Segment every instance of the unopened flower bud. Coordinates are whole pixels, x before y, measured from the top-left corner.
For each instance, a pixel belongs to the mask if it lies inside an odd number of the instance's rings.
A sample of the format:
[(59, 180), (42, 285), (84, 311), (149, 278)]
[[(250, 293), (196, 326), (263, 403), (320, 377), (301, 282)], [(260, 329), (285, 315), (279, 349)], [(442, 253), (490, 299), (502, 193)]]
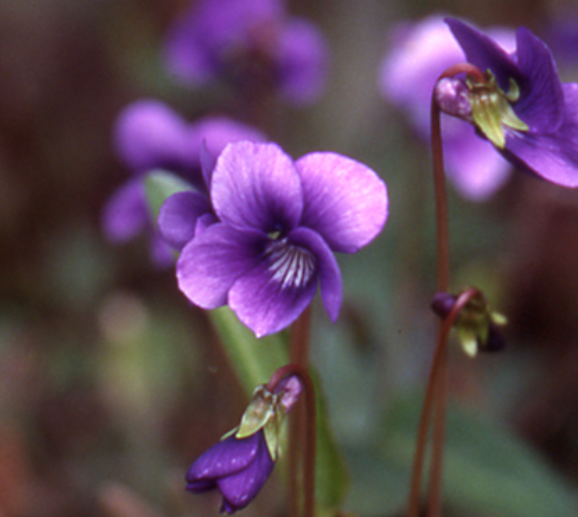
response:
[[(462, 347), (467, 354), (473, 357), (478, 351), (487, 352), (500, 351), (505, 348), (505, 342), (498, 327), (506, 323), (505, 317), (500, 314), (491, 311), (483, 294), (479, 291), (465, 304), (454, 322)], [(432, 309), (440, 318), (445, 319), (451, 312), (459, 296), (446, 293), (436, 293), (431, 305)]]
[(284, 417), (297, 400), (302, 390), (301, 382), (297, 376), (290, 375), (278, 382), (273, 391), (269, 391), (266, 386), (258, 386), (255, 390), (252, 399), (243, 415), (240, 426), (225, 435), (221, 441), (203, 453), (190, 467), (186, 477), (188, 492), (201, 493), (216, 489), (220, 491), (223, 497), (221, 511), (231, 514), (246, 507), (256, 496), (270, 475), (278, 456), (279, 445)]
[(470, 91), (464, 81), (456, 78), (443, 78), (437, 82), (434, 92), (435, 98), (441, 110), (447, 114), (467, 121), (471, 121), (472, 113), (472, 109), (470, 101)]

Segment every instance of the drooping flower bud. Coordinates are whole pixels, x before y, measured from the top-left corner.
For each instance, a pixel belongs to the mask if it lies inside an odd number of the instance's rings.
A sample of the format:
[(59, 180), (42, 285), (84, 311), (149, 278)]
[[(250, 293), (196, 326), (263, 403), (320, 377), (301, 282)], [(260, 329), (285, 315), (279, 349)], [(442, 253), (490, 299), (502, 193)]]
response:
[(434, 92), (435, 98), (441, 110), (447, 114), (472, 123), (472, 108), (470, 100), (470, 93), (466, 84), (460, 79), (452, 77), (440, 79), (436, 84)]
[[(478, 351), (485, 352), (501, 351), (505, 346), (505, 342), (498, 328), (506, 323), (506, 318), (501, 314), (491, 311), (486, 299), (482, 293), (478, 291), (465, 305), (461, 310), (454, 323), (463, 349), (469, 356), (474, 357)], [(453, 308), (459, 296), (446, 293), (437, 293), (432, 302), (432, 310), (443, 319), (447, 317)]]
[(279, 382), (273, 393), (264, 386), (259, 386), (255, 389), (252, 399), (243, 415), (240, 425), (225, 435), (221, 441), (203, 453), (191, 466), (186, 476), (187, 490), (196, 493), (201, 493), (216, 489), (220, 491), (223, 497), (221, 511), (231, 514), (246, 507), (254, 498), (267, 480), (272, 471), (279, 454), (279, 445), (284, 417), (297, 400), (302, 389), (298, 376), (289, 376)]

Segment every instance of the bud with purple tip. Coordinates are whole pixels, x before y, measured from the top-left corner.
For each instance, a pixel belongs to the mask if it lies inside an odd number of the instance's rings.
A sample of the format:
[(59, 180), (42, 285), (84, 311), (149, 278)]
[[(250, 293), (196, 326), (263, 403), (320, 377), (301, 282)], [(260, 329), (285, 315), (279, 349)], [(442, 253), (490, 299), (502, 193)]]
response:
[[(485, 352), (502, 351), (505, 347), (505, 342), (498, 328), (506, 323), (505, 317), (498, 313), (491, 311), (484, 296), (481, 292), (477, 292), (465, 305), (461, 310), (454, 323), (458, 333), (460, 341), (465, 352), (472, 357), (476, 355), (478, 351)], [(440, 318), (445, 319), (451, 312), (459, 296), (446, 293), (437, 293), (434, 297), (431, 305), (432, 309)]]
[(246, 507), (256, 496), (272, 472), (278, 454), (282, 423), (286, 414), (298, 399), (301, 392), (301, 384), (297, 376), (290, 376), (280, 382), (272, 393), (264, 386), (257, 387), (252, 399), (243, 416), (240, 426), (229, 433), (218, 443), (206, 451), (191, 465), (186, 476), (187, 490), (194, 493), (202, 493), (216, 489), (220, 492), (223, 498), (221, 512), (233, 513)]

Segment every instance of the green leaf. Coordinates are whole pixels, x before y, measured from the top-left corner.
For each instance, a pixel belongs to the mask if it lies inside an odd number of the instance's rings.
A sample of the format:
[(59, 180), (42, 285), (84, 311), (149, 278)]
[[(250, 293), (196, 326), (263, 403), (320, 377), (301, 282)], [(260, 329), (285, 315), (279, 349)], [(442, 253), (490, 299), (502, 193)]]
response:
[(257, 339), (251, 330), (242, 324), (228, 307), (222, 307), (209, 312), (210, 318), (221, 339), (223, 345), (232, 365), (244, 387), (248, 397), (250, 398), (256, 386), (266, 383), (274, 372), (289, 361), (287, 342), (284, 335), (276, 334)]
[(313, 375), (316, 391), (317, 424), (316, 487), (316, 494), (317, 504), (323, 514), (334, 515), (339, 510), (344, 501), (349, 484), (348, 475), (344, 460), (338, 448), (334, 437), (329, 426), (328, 414), (325, 402), (325, 398), (319, 385), (317, 376)]
[[(452, 506), (462, 509), (470, 514), (484, 514), (505, 517), (563, 517), (576, 514), (574, 495), (561, 476), (554, 472), (538, 454), (509, 431), (461, 409), (451, 408), (448, 414), (446, 451), (444, 458), (444, 498)], [(415, 439), (421, 402), (418, 398), (403, 398), (391, 405), (384, 422), (383, 446), (385, 455), (409, 466), (412, 462), (415, 445)]]
[(176, 193), (182, 191), (193, 190), (192, 186), (182, 178), (172, 173), (159, 169), (148, 172), (144, 178), (145, 189), (149, 208), (155, 222), (158, 217), (159, 212), (162, 205), (167, 198)]

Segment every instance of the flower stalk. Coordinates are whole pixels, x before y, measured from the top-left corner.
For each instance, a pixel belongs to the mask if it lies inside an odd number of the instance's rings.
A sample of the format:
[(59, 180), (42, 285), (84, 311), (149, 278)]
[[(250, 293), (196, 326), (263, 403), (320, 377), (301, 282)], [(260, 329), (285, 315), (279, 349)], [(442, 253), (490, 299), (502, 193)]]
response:
[[(430, 425), (433, 415), (432, 458), (428, 494), (428, 517), (436, 517), (440, 516), (443, 460), (445, 437), (445, 418), (447, 399), (447, 363), (448, 359), (447, 342), (450, 330), (463, 307), (478, 290), (468, 289), (459, 297), (451, 311), (438, 327), (438, 334), (420, 419), (410, 486), (410, 493), (407, 513), (407, 517), (418, 517), (420, 508), (422, 477)], [(432, 157), (436, 211), (436, 225), (437, 259), (436, 271), (438, 292), (448, 292), (450, 281), (450, 251), (447, 195), (446, 191), (440, 118), (440, 107), (436, 98), (434, 89), (431, 102), (431, 127)], [(450, 67), (441, 74), (437, 81), (463, 73), (472, 77), (478, 82), (485, 82), (485, 76), (478, 68), (468, 63), (462, 63)]]
[[(298, 377), (301, 382), (305, 401), (305, 422), (306, 426), (304, 446), (300, 448), (302, 452), (301, 457), (303, 487), (303, 517), (315, 517), (315, 482), (316, 460), (316, 403), (314, 386), (310, 376), (305, 368), (296, 364), (288, 364), (275, 372), (267, 385), (269, 391), (274, 392), (278, 384), (285, 379), (292, 376)], [(294, 483), (295, 490), (298, 486), (298, 472), (289, 472), (294, 479), (289, 483)], [(296, 493), (289, 493), (290, 500), (300, 492), (296, 490)], [(299, 433), (303, 428), (298, 428)], [(290, 461), (292, 451), (290, 449)], [(298, 511), (297, 507), (293, 509)]]
[[(297, 404), (292, 418), (289, 423), (288, 452), (288, 482), (289, 504), (289, 513), (291, 517), (298, 517), (302, 501), (299, 486), (299, 476), (300, 466), (304, 467), (300, 461), (303, 456), (302, 451), (304, 414), (302, 404)], [(308, 306), (298, 319), (291, 325), (290, 336), (290, 362), (303, 368), (307, 372), (309, 358), (309, 341), (311, 318), (311, 306)]]

